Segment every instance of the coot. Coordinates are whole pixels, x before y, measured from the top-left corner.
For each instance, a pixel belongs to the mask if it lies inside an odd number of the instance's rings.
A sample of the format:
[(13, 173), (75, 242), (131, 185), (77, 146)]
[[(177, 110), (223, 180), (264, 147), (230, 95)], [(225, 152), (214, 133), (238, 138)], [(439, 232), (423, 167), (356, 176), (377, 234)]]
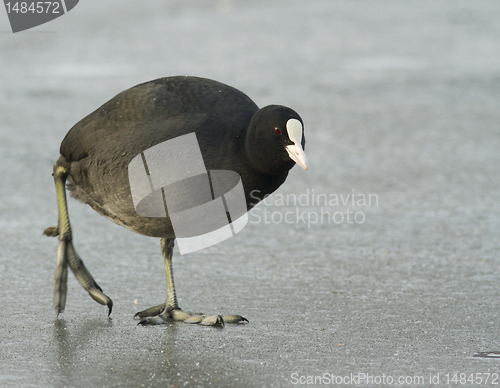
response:
[(185, 312), (178, 307), (172, 272), (172, 254), (176, 236), (169, 216), (156, 218), (139, 215), (134, 207), (127, 168), (132, 159), (147, 149), (166, 141), (195, 132), (206, 169), (235, 171), (241, 178), (248, 211), (267, 195), (275, 191), (285, 180), (290, 169), (296, 164), (307, 170), (303, 121), (295, 111), (284, 106), (272, 105), (260, 109), (249, 97), (237, 89), (213, 80), (188, 76), (162, 78), (141, 84), (122, 92), (80, 121), (69, 130), (60, 147), (60, 156), (54, 166), (54, 176), (59, 214), (58, 226), (48, 228), (43, 232), (49, 236), (59, 236), (56, 270), (54, 280), (54, 307), (57, 314), (63, 312), (66, 301), (68, 264), (80, 283), (98, 303), (108, 306), (110, 315), (113, 303), (95, 281), (74, 249), (67, 207), (66, 187), (73, 197), (87, 204), (100, 214), (120, 225), (137, 233), (160, 238), (167, 279), (167, 298), (165, 303), (137, 313), (141, 324), (159, 324), (171, 319), (207, 325), (222, 325), (226, 322), (247, 322), (242, 316), (198, 315)]

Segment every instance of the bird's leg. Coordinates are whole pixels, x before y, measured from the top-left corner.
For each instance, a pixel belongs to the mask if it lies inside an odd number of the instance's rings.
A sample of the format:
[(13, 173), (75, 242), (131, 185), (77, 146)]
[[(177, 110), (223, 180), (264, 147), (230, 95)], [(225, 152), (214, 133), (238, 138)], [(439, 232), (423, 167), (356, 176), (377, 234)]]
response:
[(177, 299), (175, 288), (173, 275), (172, 260), (174, 245), (174, 239), (169, 239), (161, 238), (161, 247), (164, 260), (165, 271), (166, 275), (167, 287), (167, 291), (166, 308), (170, 310), (180, 310)]
[(162, 252), (164, 260), (167, 284), (167, 298), (165, 303), (148, 309), (135, 314), (135, 317), (142, 318), (139, 324), (164, 324), (168, 319), (172, 319), (176, 321), (182, 321), (188, 323), (198, 323), (209, 326), (219, 326), (223, 327), (225, 322), (230, 323), (249, 322), (244, 317), (237, 315), (230, 315), (222, 317), (221, 315), (213, 315), (209, 316), (200, 314), (193, 314), (182, 311), (179, 307), (177, 300), (174, 282), (172, 264), (172, 259), (174, 244), (174, 239), (161, 238), (161, 242)]
[(95, 281), (74, 249), (72, 242), (72, 232), (69, 219), (65, 186), (68, 173), (64, 167), (56, 164), (54, 168), (54, 173), (59, 217), (58, 218), (58, 227), (49, 227), (43, 233), (49, 236), (55, 236), (59, 235), (59, 243), (57, 251), (57, 260), (56, 269), (54, 277), (54, 305), (57, 315), (64, 311), (66, 302), (68, 265), (79, 282), (94, 300), (103, 305), (107, 305), (109, 310), (109, 314), (111, 314), (113, 303), (110, 298), (105, 295), (100, 287)]

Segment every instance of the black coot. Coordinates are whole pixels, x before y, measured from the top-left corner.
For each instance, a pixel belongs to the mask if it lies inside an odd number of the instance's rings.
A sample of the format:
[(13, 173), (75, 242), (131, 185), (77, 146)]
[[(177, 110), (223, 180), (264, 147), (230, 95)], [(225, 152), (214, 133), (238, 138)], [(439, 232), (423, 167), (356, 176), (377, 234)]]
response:
[(53, 168), (59, 212), (58, 226), (47, 228), (44, 233), (50, 236), (60, 235), (54, 284), (54, 308), (58, 314), (64, 310), (67, 290), (67, 265), (92, 298), (112, 310), (112, 302), (94, 280), (73, 247), (71, 228), (67, 210), (65, 184), (72, 195), (114, 222), (140, 234), (161, 238), (161, 243), (167, 277), (167, 298), (165, 303), (136, 314), (143, 324), (164, 323), (168, 318), (207, 325), (222, 325), (226, 322), (242, 322), (247, 320), (239, 315), (217, 316), (192, 315), (179, 309), (175, 292), (171, 262), (175, 236), (169, 216), (158, 218), (141, 216), (136, 211), (132, 197), (127, 168), (132, 159), (147, 149), (163, 142), (195, 132), (206, 170), (229, 170), (237, 172), (241, 178), (248, 210), (267, 195), (275, 191), (285, 180), (290, 169), (296, 164), (307, 170), (302, 118), (292, 109), (277, 105), (272, 105), (259, 109), (249, 97), (236, 89), (216, 81), (197, 77), (179, 76), (158, 79), (138, 85), (122, 92), (80, 121), (70, 130), (61, 144), (60, 157)]

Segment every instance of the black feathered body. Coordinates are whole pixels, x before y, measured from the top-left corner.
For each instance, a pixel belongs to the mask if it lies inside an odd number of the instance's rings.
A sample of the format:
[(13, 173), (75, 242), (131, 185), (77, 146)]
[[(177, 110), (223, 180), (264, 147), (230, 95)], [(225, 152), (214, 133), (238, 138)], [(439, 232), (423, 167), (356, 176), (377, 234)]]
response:
[(67, 134), (61, 145), (61, 156), (57, 163), (66, 167), (69, 173), (69, 188), (72, 196), (91, 206), (94, 210), (118, 224), (143, 235), (158, 237), (175, 237), (169, 218), (143, 217), (136, 213), (132, 199), (128, 175), (128, 166), (131, 160), (143, 151), (157, 144), (192, 132), (196, 134), (206, 168), (210, 170), (233, 170), (241, 176), (249, 209), (257, 203), (255, 196), (260, 199), (276, 190), (285, 180), (293, 163), (282, 171), (267, 173), (256, 167), (250, 160), (247, 154), (246, 135), (252, 118), (258, 110), (257, 106), (248, 96), (234, 88), (215, 81), (201, 78), (183, 76), (163, 78), (138, 85), (119, 94), (76, 124)]

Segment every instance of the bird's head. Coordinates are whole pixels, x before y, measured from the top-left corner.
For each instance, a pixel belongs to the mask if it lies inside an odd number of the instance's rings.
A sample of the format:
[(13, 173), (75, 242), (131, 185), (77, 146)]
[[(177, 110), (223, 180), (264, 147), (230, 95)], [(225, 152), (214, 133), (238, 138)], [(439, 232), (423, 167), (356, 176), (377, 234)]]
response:
[(305, 145), (304, 128), (302, 118), (293, 110), (284, 106), (274, 105), (270, 105), (259, 110), (252, 119), (248, 130), (245, 147), (248, 155), (253, 165), (259, 170), (273, 175), (282, 173), (288, 171), (296, 164), (306, 170), (308, 169), (306, 155), (304, 151)]

